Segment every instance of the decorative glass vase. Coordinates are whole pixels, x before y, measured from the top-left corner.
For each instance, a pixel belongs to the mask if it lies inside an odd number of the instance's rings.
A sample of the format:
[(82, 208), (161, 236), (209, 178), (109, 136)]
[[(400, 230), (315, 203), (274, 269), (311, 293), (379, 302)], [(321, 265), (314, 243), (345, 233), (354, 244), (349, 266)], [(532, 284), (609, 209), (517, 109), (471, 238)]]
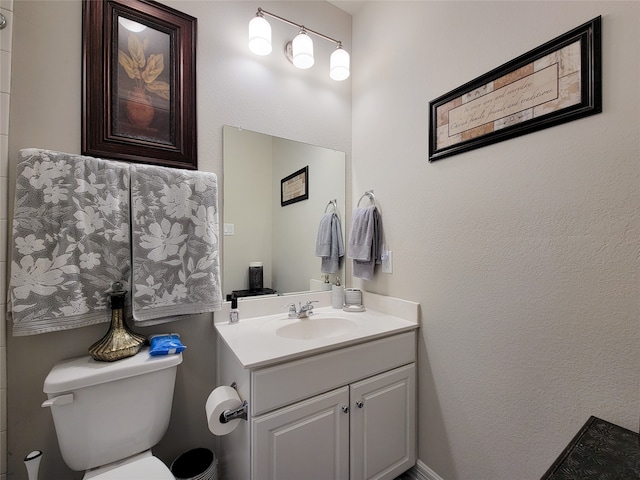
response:
[(111, 362), (137, 354), (146, 341), (144, 336), (137, 334), (130, 330), (126, 322), (124, 314), (124, 305), (127, 291), (114, 291), (109, 294), (110, 296), (112, 312), (111, 323), (109, 330), (102, 339), (92, 345), (89, 349), (89, 353), (94, 360), (101, 361)]

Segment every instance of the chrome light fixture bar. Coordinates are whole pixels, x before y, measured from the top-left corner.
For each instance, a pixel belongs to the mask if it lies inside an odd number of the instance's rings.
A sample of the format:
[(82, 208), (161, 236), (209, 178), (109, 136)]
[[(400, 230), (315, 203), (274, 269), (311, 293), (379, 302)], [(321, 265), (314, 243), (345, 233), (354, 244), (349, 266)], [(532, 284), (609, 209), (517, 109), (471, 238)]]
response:
[(304, 69), (310, 68), (314, 64), (313, 41), (308, 34), (310, 33), (336, 44), (336, 48), (330, 57), (330, 69), (329, 74), (332, 79), (339, 81), (347, 79), (350, 75), (350, 54), (343, 49), (341, 41), (337, 40), (265, 10), (259, 7), (255, 16), (249, 23), (249, 48), (256, 55), (268, 55), (272, 52), (271, 35), (271, 26), (265, 18), (265, 15), (299, 28), (299, 34), (285, 46), (285, 53), (290, 60), (297, 68)]

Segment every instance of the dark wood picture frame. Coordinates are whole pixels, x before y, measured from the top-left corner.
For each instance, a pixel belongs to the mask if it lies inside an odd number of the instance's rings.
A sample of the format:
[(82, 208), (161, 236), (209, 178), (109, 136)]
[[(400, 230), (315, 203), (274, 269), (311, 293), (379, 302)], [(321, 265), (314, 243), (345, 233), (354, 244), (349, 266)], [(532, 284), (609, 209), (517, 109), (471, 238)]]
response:
[(602, 108), (601, 75), (601, 17), (599, 16), (438, 98), (429, 103), (429, 162), (453, 155), (601, 112)]
[(289, 175), (281, 180), (281, 206), (286, 206), (309, 198), (309, 167), (305, 165), (305, 167)]
[[(197, 169), (196, 98), (196, 49), (197, 19), (151, 0), (83, 0), (83, 34), (82, 153), (86, 155), (186, 169)], [(122, 24), (128, 21), (145, 30), (138, 32), (130, 30)]]

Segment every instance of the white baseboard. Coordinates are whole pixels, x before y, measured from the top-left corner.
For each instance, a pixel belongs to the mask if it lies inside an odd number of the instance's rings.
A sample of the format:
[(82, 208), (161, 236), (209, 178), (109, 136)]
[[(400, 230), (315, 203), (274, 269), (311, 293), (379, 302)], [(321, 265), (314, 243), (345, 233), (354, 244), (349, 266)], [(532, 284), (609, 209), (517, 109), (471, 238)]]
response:
[(422, 462), (420, 460), (416, 460), (416, 465), (409, 470), (403, 474), (412, 480), (443, 480), (438, 474)]

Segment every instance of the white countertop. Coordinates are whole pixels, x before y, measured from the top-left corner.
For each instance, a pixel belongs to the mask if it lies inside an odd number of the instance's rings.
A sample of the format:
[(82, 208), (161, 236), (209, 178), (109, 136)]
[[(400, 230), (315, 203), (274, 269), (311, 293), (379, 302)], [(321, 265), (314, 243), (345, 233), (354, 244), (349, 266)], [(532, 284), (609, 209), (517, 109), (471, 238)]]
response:
[[(220, 337), (233, 352), (244, 368), (257, 368), (367, 341), (382, 337), (413, 330), (418, 328), (419, 304), (398, 299), (363, 292), (364, 312), (349, 312), (324, 306), (324, 297), (320, 297), (320, 307), (315, 308), (312, 316), (308, 319), (288, 318), (286, 310), (279, 306), (283, 313), (272, 313), (269, 307), (273, 302), (265, 304), (265, 312), (270, 314), (242, 319), (243, 301), (240, 305), (241, 320), (233, 325), (228, 323), (228, 314), (221, 319), (215, 321), (215, 327)], [(278, 329), (299, 322), (322, 322), (323, 319), (343, 319), (348, 320), (349, 329), (327, 338), (297, 339), (284, 337), (276, 333)], [(298, 298), (288, 297), (279, 297), (279, 303), (297, 302)], [(257, 304), (253, 304), (249, 311), (256, 311)], [(305, 295), (303, 304), (309, 295)], [(223, 314), (229, 311), (224, 309)]]

